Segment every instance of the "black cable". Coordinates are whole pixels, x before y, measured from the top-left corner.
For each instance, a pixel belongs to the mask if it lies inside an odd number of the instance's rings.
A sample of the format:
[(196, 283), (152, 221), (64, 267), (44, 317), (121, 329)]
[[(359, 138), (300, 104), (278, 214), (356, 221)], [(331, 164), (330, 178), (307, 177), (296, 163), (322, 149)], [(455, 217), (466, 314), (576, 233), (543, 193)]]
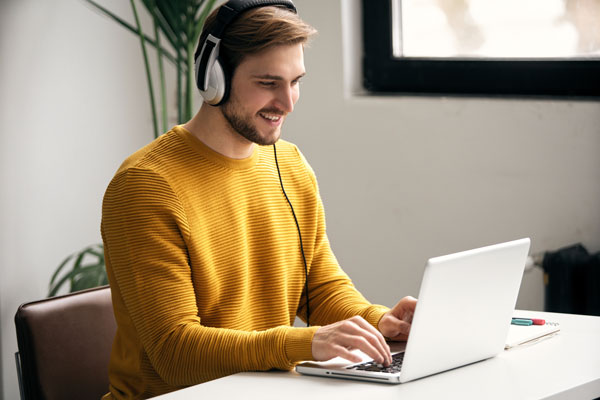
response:
[(282, 179), (278, 162), (276, 148), (275, 144), (273, 144), (274, 155), (278, 174), (281, 187), (284, 195), (291, 209), (292, 213), (298, 232), (300, 243), (300, 247), (303, 261), (304, 265), (305, 275), (305, 282), (306, 304), (306, 321), (307, 327), (310, 327), (310, 317), (309, 300), (308, 277), (308, 270), (305, 255), (303, 248), (303, 244), (300, 227), (293, 207), (291, 202), (288, 197), (283, 185)]

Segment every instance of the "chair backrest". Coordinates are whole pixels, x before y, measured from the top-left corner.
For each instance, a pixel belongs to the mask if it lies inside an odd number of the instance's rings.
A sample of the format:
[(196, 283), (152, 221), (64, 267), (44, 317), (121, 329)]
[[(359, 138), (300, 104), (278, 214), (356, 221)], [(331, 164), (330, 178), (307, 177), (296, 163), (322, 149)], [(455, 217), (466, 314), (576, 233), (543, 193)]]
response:
[(43, 399), (47, 400), (62, 399), (99, 399), (108, 392), (108, 365), (116, 327), (112, 306), (110, 287), (104, 286), (20, 305), (15, 316), (15, 320), (20, 357), (22, 385), (24, 399)]

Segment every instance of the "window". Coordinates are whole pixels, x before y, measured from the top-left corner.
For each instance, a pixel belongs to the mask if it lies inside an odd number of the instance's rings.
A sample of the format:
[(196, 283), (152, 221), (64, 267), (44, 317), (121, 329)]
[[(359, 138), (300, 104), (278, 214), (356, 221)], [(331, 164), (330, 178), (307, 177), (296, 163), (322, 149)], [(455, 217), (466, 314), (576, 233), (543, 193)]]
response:
[(430, 94), (536, 96), (572, 96), (588, 98), (600, 95), (600, 0), (362, 0), (364, 49), (363, 76), (365, 88), (372, 92), (421, 93)]

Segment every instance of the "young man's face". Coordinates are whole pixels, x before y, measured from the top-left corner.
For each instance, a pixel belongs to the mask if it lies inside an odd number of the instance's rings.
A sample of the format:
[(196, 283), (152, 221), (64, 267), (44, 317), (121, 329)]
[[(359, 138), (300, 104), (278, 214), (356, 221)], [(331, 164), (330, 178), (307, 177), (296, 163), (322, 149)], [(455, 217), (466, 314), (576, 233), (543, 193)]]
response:
[(287, 114), (292, 112), (295, 104), (299, 97), (299, 80), (305, 73), (302, 44), (275, 46), (246, 57), (236, 69), (232, 79), (231, 97), (220, 109), (233, 130), (249, 141), (262, 145), (269, 145), (274, 143), (279, 139), (283, 122)]

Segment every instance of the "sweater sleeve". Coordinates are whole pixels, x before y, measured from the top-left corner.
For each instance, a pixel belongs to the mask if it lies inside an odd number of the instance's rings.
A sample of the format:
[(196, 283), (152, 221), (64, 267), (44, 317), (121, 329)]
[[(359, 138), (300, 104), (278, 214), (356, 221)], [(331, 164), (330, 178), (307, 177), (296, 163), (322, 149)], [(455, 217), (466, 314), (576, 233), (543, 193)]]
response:
[[(390, 309), (384, 306), (372, 304), (357, 290), (349, 277), (341, 268), (332, 250), (327, 235), (324, 208), (319, 192), (317, 181), (312, 169), (302, 154), (297, 150), (300, 155), (314, 186), (315, 194), (317, 201), (317, 231), (314, 243), (313, 257), (310, 261), (308, 282), (309, 292), (309, 307), (311, 324), (326, 325), (358, 315), (362, 317), (377, 329), (380, 318)], [(303, 293), (298, 314), (302, 319), (306, 320), (306, 300), (305, 293)]]
[(312, 358), (311, 343), (316, 328), (297, 328), (283, 326), (258, 332), (241, 331), (203, 326), (198, 311), (187, 251), (189, 230), (184, 209), (169, 184), (155, 172), (139, 168), (131, 168), (117, 174), (109, 186), (104, 198), (102, 228), (107, 267), (113, 290), (120, 301), (115, 304), (115, 312), (120, 329), (130, 330), (126, 334), (137, 339), (153, 368), (167, 384), (177, 386), (196, 384), (240, 371), (278, 369), (290, 369), (299, 360)]

